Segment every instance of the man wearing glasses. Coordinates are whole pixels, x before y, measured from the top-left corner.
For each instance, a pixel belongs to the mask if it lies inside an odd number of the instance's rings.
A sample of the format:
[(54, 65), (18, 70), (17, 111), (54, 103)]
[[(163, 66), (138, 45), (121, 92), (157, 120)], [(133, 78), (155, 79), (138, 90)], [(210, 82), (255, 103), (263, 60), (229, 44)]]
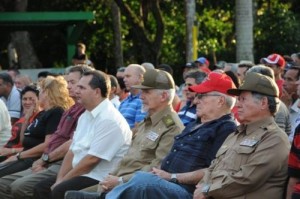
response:
[(120, 198), (124, 199), (141, 198), (139, 199), (148, 198), (173, 199), (192, 198), (196, 183), (202, 178), (202, 173), (198, 170), (209, 166), (219, 148), (228, 135), (236, 130), (236, 125), (231, 114), (231, 110), (235, 103), (235, 98), (226, 94), (227, 89), (236, 88), (230, 77), (223, 73), (211, 72), (205, 81), (198, 85), (192, 86), (189, 89), (197, 93), (195, 100), (197, 107), (197, 112), (198, 120), (188, 125), (181, 134), (175, 136), (174, 143), (169, 153), (162, 161), (160, 167), (156, 168), (154, 166), (150, 172), (136, 172), (129, 182), (123, 184), (116, 187), (106, 195), (106, 199), (113, 199)]
[(283, 198), (284, 190), (287, 178), (287, 161), (290, 146), (287, 135), (279, 128), (274, 120), (274, 115), (278, 108), (278, 97), (279, 93), (275, 81), (267, 76), (251, 72), (246, 74), (244, 83), (237, 89), (229, 89), (227, 93), (238, 96), (238, 100), (237, 104), (239, 117), (241, 118), (242, 124), (238, 127), (237, 131), (229, 136), (220, 148), (211, 166), (207, 169), (203, 170), (203, 178), (198, 185), (194, 195), (194, 199), (201, 199), (220, 198), (227, 199), (231, 198), (240, 199), (244, 198), (251, 199), (256, 199), (260, 198), (269, 199), (278, 199)]

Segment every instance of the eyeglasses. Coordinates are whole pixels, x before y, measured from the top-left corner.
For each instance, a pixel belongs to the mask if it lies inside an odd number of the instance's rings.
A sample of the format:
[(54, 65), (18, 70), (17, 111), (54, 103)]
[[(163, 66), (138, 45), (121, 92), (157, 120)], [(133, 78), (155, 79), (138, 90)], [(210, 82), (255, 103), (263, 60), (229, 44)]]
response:
[(204, 97), (209, 96), (220, 96), (222, 95), (214, 94), (204, 94), (198, 93), (197, 95), (196, 93), (196, 98), (200, 100)]

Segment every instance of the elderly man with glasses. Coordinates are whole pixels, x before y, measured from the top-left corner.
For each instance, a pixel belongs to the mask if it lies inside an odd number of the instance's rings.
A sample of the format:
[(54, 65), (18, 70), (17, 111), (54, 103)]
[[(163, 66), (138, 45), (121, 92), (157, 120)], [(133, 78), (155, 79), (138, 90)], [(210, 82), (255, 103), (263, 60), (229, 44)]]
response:
[(195, 100), (197, 107), (197, 112), (198, 120), (188, 125), (181, 134), (175, 136), (173, 145), (167, 156), (163, 159), (159, 168), (152, 168), (151, 172), (144, 172), (140, 171), (136, 173), (130, 181), (116, 187), (106, 195), (106, 199), (113, 199), (120, 198), (125, 199), (140, 198), (138, 199), (155, 198), (166, 199), (170, 198), (175, 199), (192, 198), (196, 183), (202, 178), (202, 173), (198, 171), (209, 166), (219, 148), (228, 135), (236, 130), (236, 125), (231, 114), (231, 110), (235, 103), (235, 98), (226, 94), (226, 90), (236, 87), (230, 78), (226, 74), (222, 73), (211, 72), (205, 81), (198, 85), (192, 86), (189, 88), (198, 94)]
[(203, 170), (204, 176), (198, 185), (194, 195), (194, 199), (208, 199), (212, 198), (233, 199), (256, 199), (260, 198), (267, 199), (278, 199), (283, 198), (287, 177), (287, 164), (289, 148), (290, 148), (287, 135), (278, 127), (274, 119), (274, 115), (278, 108), (278, 101), (279, 91), (274, 80), (267, 76), (251, 72), (246, 74), (244, 83), (237, 89), (229, 89), (227, 93), (238, 96), (238, 100), (237, 104), (239, 117), (242, 121), (236, 132), (228, 136), (226, 140), (220, 148), (211, 166), (207, 169)]

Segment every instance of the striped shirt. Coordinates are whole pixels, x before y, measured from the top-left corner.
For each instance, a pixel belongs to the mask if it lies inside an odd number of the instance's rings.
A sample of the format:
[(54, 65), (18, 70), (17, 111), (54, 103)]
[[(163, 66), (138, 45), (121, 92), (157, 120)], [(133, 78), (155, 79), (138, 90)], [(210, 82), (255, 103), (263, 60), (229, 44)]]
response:
[(196, 105), (192, 105), (191, 107), (191, 102), (187, 102), (187, 103), (178, 113), (178, 115), (184, 125), (185, 126), (190, 123), (196, 120), (197, 117), (196, 112)]
[(142, 101), (140, 98), (140, 93), (136, 95), (134, 95), (130, 94), (126, 99), (122, 101), (119, 107), (119, 110), (128, 123), (131, 129), (132, 128), (136, 125), (134, 124), (137, 123), (141, 121), (145, 118), (146, 114), (147, 113), (142, 113)]

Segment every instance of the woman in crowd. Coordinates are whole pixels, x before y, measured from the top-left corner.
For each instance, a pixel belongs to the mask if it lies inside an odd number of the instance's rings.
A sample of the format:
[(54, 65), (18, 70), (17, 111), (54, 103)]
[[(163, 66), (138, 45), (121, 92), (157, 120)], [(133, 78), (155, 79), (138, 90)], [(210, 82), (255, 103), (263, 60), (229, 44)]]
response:
[(10, 157), (4, 162), (2, 164), (0, 168), (0, 177), (1, 177), (24, 170), (30, 168), (35, 160), (41, 156), (52, 134), (55, 132), (58, 125), (61, 117), (64, 111), (74, 104), (73, 99), (69, 97), (66, 80), (61, 76), (54, 77), (49, 75), (46, 79), (41, 82), (40, 87), (41, 87), (39, 96), (39, 100), (40, 106), (44, 111), (30, 123), (25, 121), (22, 126), (25, 130), (23, 136), (21, 135), (21, 139), (23, 146), (23, 151), (18, 153), (15, 155)]
[(37, 117), (40, 111), (38, 100), (39, 91), (35, 85), (29, 85), (31, 86), (26, 86), (21, 92), (21, 99), (22, 105), (23, 115), (12, 127), (11, 132), (11, 136), (9, 140), (4, 146), (5, 147), (0, 148), (0, 162), (4, 161), (9, 156), (14, 155), (19, 152), (23, 151), (22, 141), (21, 143), (20, 134), (22, 125), (26, 120), (29, 124), (30, 123)]

